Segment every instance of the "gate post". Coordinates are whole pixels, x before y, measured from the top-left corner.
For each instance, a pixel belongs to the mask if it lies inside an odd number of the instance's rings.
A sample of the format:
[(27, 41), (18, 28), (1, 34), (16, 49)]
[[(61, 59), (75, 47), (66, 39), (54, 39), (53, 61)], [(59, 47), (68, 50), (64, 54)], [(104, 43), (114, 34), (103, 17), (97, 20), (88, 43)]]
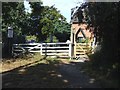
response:
[(42, 54), (42, 43), (41, 45), (41, 56)]
[(69, 43), (69, 55), (71, 61), (72, 55), (72, 43)]

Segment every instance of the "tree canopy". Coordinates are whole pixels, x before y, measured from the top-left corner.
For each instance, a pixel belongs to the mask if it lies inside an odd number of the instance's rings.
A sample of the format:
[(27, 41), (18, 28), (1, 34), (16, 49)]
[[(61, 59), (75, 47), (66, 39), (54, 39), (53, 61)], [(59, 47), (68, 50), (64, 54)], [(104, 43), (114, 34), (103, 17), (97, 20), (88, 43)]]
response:
[[(32, 12), (31, 13), (27, 13), (25, 12), (25, 8), (23, 2), (3, 2), (2, 5), (2, 25), (3, 41), (5, 41), (7, 36), (7, 28), (8, 26), (12, 26), (14, 31), (14, 38), (17, 38), (18, 36), (25, 35), (35, 35), (37, 37), (37, 41), (40, 42), (44, 42), (51, 34), (57, 37), (58, 37), (59, 41), (63, 41), (69, 39), (68, 36), (70, 36), (70, 23), (69, 25), (66, 21), (66, 18), (62, 15), (60, 13), (54, 6), (48, 7), (50, 6), (43, 6), (42, 0), (38, 2), (29, 2), (30, 6), (30, 7), (32, 10)], [(64, 40), (60, 40), (63, 39), (58, 36), (58, 33), (63, 34), (66, 36)], [(15, 42), (15, 43), (19, 43), (18, 42)], [(23, 42), (19, 42), (20, 43), (22, 43)], [(64, 33), (65, 32), (67, 33)]]
[[(62, 32), (64, 31), (68, 34), (65, 34), (65, 35), (69, 36), (70, 34), (70, 23), (69, 25), (66, 21), (66, 18), (62, 15), (60, 13), (54, 6), (48, 7), (50, 6), (43, 6), (39, 3), (36, 2), (32, 3), (34, 2), (30, 3), (32, 10), (33, 14), (32, 12), (31, 16), (34, 21), (32, 26), (34, 26), (33, 29), (34, 31), (35, 29), (34, 33), (36, 33), (38, 37), (39, 41), (42, 41), (46, 39), (47, 38), (49, 38), (49, 35), (56, 35), (57, 38), (58, 36), (59, 40), (59, 41), (63, 41), (61, 39), (63, 38), (59, 38), (60, 37), (55, 33), (59, 33), (59, 32), (63, 34), (65, 33)], [(69, 38), (64, 39), (66, 40)], [(35, 23), (36, 21), (36, 25)], [(61, 28), (62, 27), (64, 28)], [(40, 37), (41, 36), (43, 37)]]
[(8, 26), (12, 26), (12, 27), (14, 31), (14, 37), (17, 38), (17, 36), (22, 35), (24, 31), (24, 34), (26, 34), (27, 26), (28, 25), (27, 21), (28, 17), (26, 13), (25, 12), (24, 4), (21, 2), (2, 2), (2, 34), (3, 32), (2, 36), (3, 42), (6, 40), (7, 36), (7, 30)]

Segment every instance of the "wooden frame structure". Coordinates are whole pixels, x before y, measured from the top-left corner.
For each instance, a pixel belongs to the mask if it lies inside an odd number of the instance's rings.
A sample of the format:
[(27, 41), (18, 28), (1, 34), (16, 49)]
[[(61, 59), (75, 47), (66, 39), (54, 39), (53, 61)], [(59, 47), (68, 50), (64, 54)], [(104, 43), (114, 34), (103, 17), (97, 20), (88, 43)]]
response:
[[(88, 28), (87, 27), (87, 23), (83, 20), (81, 19), (80, 21), (80, 18), (84, 18), (83, 10), (82, 12), (80, 8), (81, 7), (77, 8), (78, 7), (71, 9), (71, 35), (70, 40), (71, 38), (71, 43), (73, 43), (72, 48), (72, 57), (77, 57), (81, 55), (82, 57), (81, 53), (85, 54), (86, 52), (84, 48), (86, 47), (90, 47), (88, 48), (92, 47), (92, 46), (94, 39), (94, 35), (92, 31)], [(83, 39), (84, 42), (82, 42)]]

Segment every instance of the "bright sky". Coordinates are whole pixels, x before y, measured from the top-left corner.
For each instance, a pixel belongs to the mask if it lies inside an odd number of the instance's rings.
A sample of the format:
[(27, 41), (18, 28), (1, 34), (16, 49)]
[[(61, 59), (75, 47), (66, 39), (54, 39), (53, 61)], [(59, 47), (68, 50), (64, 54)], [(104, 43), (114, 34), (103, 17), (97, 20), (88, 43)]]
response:
[(46, 5), (51, 6), (55, 4), (55, 7), (59, 9), (57, 10), (60, 10), (60, 13), (65, 17), (66, 17), (68, 24), (70, 21), (71, 15), (70, 17), (71, 13), (71, 8), (73, 8), (77, 6), (80, 6), (80, 3), (77, 2), (83, 2), (83, 0), (41, 0), (43, 1), (43, 5)]
[[(60, 9), (60, 13), (66, 18), (68, 23), (70, 22), (71, 15), (70, 17), (71, 13), (71, 8), (73, 8), (77, 6), (80, 6), (80, 3), (78, 2), (83, 2), (83, 0), (42, 0), (43, 4), (43, 5), (48, 6), (56, 5), (55, 6), (59, 11)], [(25, 8), (28, 8), (28, 12), (29, 10), (30, 12), (28, 2), (25, 1), (24, 4), (25, 4)]]
[(24, 0), (24, 4), (27, 12), (31, 12), (31, 9), (29, 3), (25, 0)]

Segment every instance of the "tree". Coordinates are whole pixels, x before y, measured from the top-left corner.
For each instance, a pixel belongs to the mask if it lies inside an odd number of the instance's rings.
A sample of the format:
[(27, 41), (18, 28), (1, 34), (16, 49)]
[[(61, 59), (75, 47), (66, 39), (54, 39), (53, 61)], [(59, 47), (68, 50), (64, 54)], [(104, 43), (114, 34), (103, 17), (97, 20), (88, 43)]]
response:
[[(32, 26), (31, 24), (33, 30), (30, 31), (33, 31), (34, 35), (36, 32), (37, 34), (38, 41), (42, 41), (42, 42), (46, 40), (46, 39), (51, 37), (55, 35), (56, 35), (57, 38), (56, 32), (58, 32), (63, 30), (67, 31), (66, 30), (70, 30), (70, 27), (67, 29), (67, 25), (66, 23), (68, 22), (65, 22), (66, 20), (64, 16), (60, 14), (60, 13), (54, 6), (48, 7), (50, 6), (42, 6), (42, 3), (40, 2), (30, 2), (30, 3), (32, 10), (31, 18), (33, 23), (32, 22)], [(60, 27), (64, 27), (66, 29), (64, 29)], [(50, 41), (52, 41), (51, 39)]]
[(7, 36), (7, 28), (8, 26), (12, 26), (12, 27), (14, 31), (14, 38), (18, 39), (17, 38), (17, 36), (24, 34), (28, 33), (27, 32), (28, 24), (27, 22), (29, 18), (28, 17), (25, 11), (24, 5), (23, 2), (2, 2), (2, 34), (3, 32), (2, 36), (3, 42), (6, 40)]
[(70, 39), (71, 25), (65, 21), (61, 22), (56, 22), (55, 26), (58, 28), (55, 28), (55, 35), (58, 39), (60, 42), (65, 42)]
[(44, 41), (46, 37), (47, 36), (43, 34), (41, 30), (42, 26), (42, 23), (41, 25), (40, 21), (42, 18), (42, 14), (44, 6), (42, 6), (42, 2), (41, 1), (39, 2), (29, 2), (30, 6), (32, 10), (32, 12), (30, 16), (30, 25), (31, 27), (29, 31), (30, 31), (29, 34), (32, 35), (36, 35), (37, 36), (37, 40), (38, 42), (43, 41)]
[(12, 39), (13, 43), (24, 43), (25, 41), (25, 37), (22, 37), (24, 36), (22, 35), (27, 33), (26, 29), (27, 31), (27, 25), (28, 25), (27, 21), (28, 17), (25, 11), (24, 5), (23, 2), (2, 2), (2, 37), (3, 47), (2, 45), (3, 49), (2, 47), (3, 51), (2, 49), (3, 53), (2, 56), (5, 57), (9, 55), (10, 54), (6, 54), (8, 53), (8, 48), (9, 50), (8, 45), (8, 41), (9, 41), (7, 37), (7, 32), (8, 26), (12, 26), (14, 33), (14, 38)]
[(120, 68), (119, 59), (120, 48), (118, 44), (119, 40), (118, 41), (119, 35), (119, 27), (118, 29), (119, 23), (120, 7), (120, 2), (101, 2), (103, 3), (99, 2), (95, 3), (97, 2), (92, 2), (90, 3), (85, 3), (86, 7), (84, 7), (84, 9), (86, 16), (85, 18), (87, 23), (88, 23), (89, 27), (93, 27), (95, 29), (93, 29), (95, 36), (96, 34), (97, 40), (101, 45), (102, 46), (101, 50), (97, 56), (97, 57), (94, 61), (94, 65), (97, 65), (97, 69), (98, 68), (102, 67), (103, 69), (101, 70), (105, 70), (106, 73), (113, 74), (114, 71), (114, 75), (116, 74), (117, 76), (118, 72), (117, 70)]
[[(30, 13), (26, 13), (25, 10), (23, 2), (3, 2), (2, 7), (2, 25), (3, 41), (5, 41), (7, 37), (7, 28), (8, 26), (12, 26), (14, 31), (14, 41), (18, 41), (13, 43), (24, 43), (19, 39), (24, 40), (20, 37), (23, 35), (33, 35), (37, 36), (37, 41), (40, 42), (44, 42), (50, 35), (52, 36), (56, 36), (56, 38), (58, 34), (55, 34), (61, 32), (63, 33), (63, 31), (67, 34), (64, 34), (68, 36), (69, 33), (67, 32), (70, 32), (70, 25), (67, 24), (66, 19), (63, 15), (61, 15), (59, 11), (54, 6), (48, 7), (50, 6), (43, 6), (41, 1), (37, 2), (29, 2), (30, 6), (32, 10), (32, 12)], [(18, 39), (20, 40), (17, 40)]]

